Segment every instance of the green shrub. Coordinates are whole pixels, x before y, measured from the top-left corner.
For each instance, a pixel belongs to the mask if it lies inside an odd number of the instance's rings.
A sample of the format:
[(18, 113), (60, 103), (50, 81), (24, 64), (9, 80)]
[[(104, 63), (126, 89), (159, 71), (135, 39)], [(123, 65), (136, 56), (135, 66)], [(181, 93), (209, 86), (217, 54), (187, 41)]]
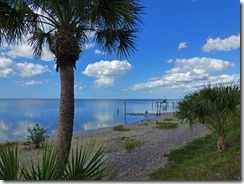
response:
[(160, 122), (156, 124), (156, 128), (163, 129), (174, 129), (178, 128), (178, 124), (173, 122), (169, 122), (165, 121), (167, 122)]
[(30, 134), (28, 137), (28, 141), (26, 142), (31, 143), (33, 143), (35, 146), (35, 148), (40, 148), (40, 146), (44, 143), (47, 138), (48, 138), (50, 137), (44, 134), (47, 132), (47, 129), (43, 129), (45, 128), (39, 126), (39, 124), (36, 124), (32, 129), (30, 128), (27, 129), (27, 132), (31, 133)]
[(122, 125), (117, 125), (119, 126), (115, 126), (114, 125), (113, 130), (118, 131), (130, 131), (130, 129)]
[(201, 89), (193, 92), (185, 96), (178, 104), (178, 108), (177, 117), (181, 119), (182, 123), (188, 123), (191, 127), (196, 124), (200, 123), (204, 124), (213, 131), (217, 133), (218, 139), (217, 143), (218, 145), (218, 149), (222, 151), (227, 147), (229, 147), (229, 143), (226, 139), (226, 137), (233, 128), (234, 127), (239, 128), (240, 110), (239, 108), (240, 104), (240, 85), (231, 84), (227, 86), (223, 84), (219, 85), (212, 86), (209, 84)]
[(138, 140), (131, 138), (125, 138), (124, 141), (124, 148), (129, 152), (130, 152), (136, 149), (136, 148), (141, 146), (142, 144), (143, 143)]

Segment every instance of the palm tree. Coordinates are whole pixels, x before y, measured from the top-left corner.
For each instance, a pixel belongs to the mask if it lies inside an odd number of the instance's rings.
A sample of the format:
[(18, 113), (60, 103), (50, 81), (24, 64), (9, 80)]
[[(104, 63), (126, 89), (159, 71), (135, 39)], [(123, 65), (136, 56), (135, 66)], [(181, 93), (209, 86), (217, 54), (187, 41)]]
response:
[(224, 150), (228, 145), (226, 138), (226, 134), (235, 127), (238, 122), (239, 124), (238, 118), (240, 115), (239, 107), (240, 103), (240, 90), (238, 85), (233, 84), (226, 86), (222, 84), (215, 86), (208, 85), (199, 90), (187, 95), (179, 102), (178, 107), (177, 117), (183, 120), (182, 121), (187, 123), (191, 126), (195, 125), (196, 123), (200, 123), (204, 124), (209, 128), (217, 133), (218, 137), (217, 145), (220, 150)]
[(73, 131), (74, 107), (74, 69), (81, 53), (85, 50), (85, 46), (89, 41), (88, 35), (92, 33), (94, 36), (94, 40), (99, 47), (104, 51), (108, 53), (116, 52), (118, 56), (128, 56), (136, 50), (135, 45), (135, 39), (139, 26), (142, 22), (141, 16), (143, 9), (138, 0), (0, 0), (0, 43), (6, 41), (10, 43), (21, 41), (26, 36), (36, 56), (41, 56), (43, 47), (45, 44), (49, 46), (50, 50), (55, 56), (56, 68), (60, 73), (61, 92), (60, 93), (59, 122), (56, 146), (62, 159), (66, 158), (70, 151)]

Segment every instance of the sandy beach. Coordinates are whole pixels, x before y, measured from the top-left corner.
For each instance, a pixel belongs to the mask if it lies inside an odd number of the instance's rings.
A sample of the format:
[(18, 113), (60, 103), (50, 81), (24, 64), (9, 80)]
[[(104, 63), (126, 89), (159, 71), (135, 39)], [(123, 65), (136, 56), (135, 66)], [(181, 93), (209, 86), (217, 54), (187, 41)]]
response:
[[(204, 125), (198, 125), (191, 130), (187, 124), (179, 124), (178, 128), (174, 129), (160, 129), (156, 128), (156, 122), (164, 119), (165, 118), (174, 118), (172, 113), (165, 113), (160, 116), (156, 116), (152, 118), (137, 122), (123, 125), (131, 130), (129, 131), (116, 131), (112, 129), (112, 127), (101, 128), (93, 130), (89, 130), (84, 132), (74, 132), (72, 146), (76, 147), (78, 143), (84, 145), (95, 139), (97, 148), (102, 145), (106, 146), (106, 155), (107, 163), (109, 163), (110, 167), (109, 173), (118, 172), (113, 180), (139, 181), (150, 180), (148, 174), (164, 166), (168, 162), (163, 155), (173, 149), (181, 147), (191, 140), (201, 137), (209, 133), (209, 131)], [(41, 151), (37, 150), (26, 150), (26, 149), (21, 152), (24, 161), (33, 160), (33, 154), (35, 157), (41, 157)], [(136, 149), (129, 152), (125, 149), (123, 140), (130, 138), (129, 139), (137, 140), (141, 144)]]

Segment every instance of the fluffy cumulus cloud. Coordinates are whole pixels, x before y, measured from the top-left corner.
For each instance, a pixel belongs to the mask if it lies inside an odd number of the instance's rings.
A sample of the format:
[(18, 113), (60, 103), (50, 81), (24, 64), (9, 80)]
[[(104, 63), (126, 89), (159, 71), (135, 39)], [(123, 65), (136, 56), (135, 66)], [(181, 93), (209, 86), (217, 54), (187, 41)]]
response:
[(132, 69), (132, 65), (126, 60), (121, 61), (119, 60), (106, 61), (102, 60), (103, 61), (96, 62), (88, 65), (84, 71), (82, 73), (90, 77), (96, 78), (95, 82), (94, 80), (94, 85), (97, 87), (109, 86), (113, 86), (114, 84), (116, 79), (124, 75), (124, 74)]
[(181, 42), (178, 47), (179, 50), (186, 48), (187, 48), (187, 42)]
[[(14, 59), (17, 58), (21, 57), (24, 58), (34, 58), (33, 52), (31, 48), (28, 44), (26, 40), (23, 40), (23, 42), (19, 44), (14, 45), (10, 45), (4, 44), (2, 49), (3, 51), (1, 53), (3, 56)], [(42, 51), (43, 51), (42, 55), (40, 59), (44, 61), (52, 61), (54, 60), (54, 56), (49, 50), (47, 46), (44, 46)]]
[(133, 86), (128, 90), (136, 91), (140, 90), (161, 91), (160, 89), (175, 91), (188, 92), (196, 89), (200, 87), (205, 84), (211, 83), (212, 84), (224, 83), (233, 82), (238, 82), (240, 79), (240, 74), (228, 75), (212, 76), (213, 73), (223, 71), (230, 67), (234, 66), (233, 64), (227, 61), (221, 60), (220, 59), (201, 57), (203, 58), (195, 57), (194, 58), (186, 59), (185, 58), (181, 59), (176, 59), (174, 68), (165, 72), (165, 73), (162, 77), (154, 78), (154, 80), (151, 79), (149, 82), (139, 83)]
[(228, 51), (232, 50), (237, 49), (240, 47), (240, 34), (238, 35), (233, 35), (227, 38), (222, 39), (218, 37), (219, 38), (212, 39), (214, 38), (209, 38), (207, 39), (207, 43), (203, 46), (202, 50), (205, 52), (218, 51)]
[(21, 62), (19, 63), (15, 62), (11, 59), (3, 57), (0, 57), (0, 77), (8, 77), (12, 75), (15, 75), (23, 77), (30, 77), (41, 74), (46, 72), (50, 72), (50, 71), (47, 65), (33, 64), (35, 63)]
[(15, 64), (15, 68), (17, 69), (20, 76), (25, 77), (30, 77), (41, 74), (47, 72), (49, 72), (48, 66), (44, 66), (39, 64), (36, 64), (24, 62), (22, 63), (17, 63)]

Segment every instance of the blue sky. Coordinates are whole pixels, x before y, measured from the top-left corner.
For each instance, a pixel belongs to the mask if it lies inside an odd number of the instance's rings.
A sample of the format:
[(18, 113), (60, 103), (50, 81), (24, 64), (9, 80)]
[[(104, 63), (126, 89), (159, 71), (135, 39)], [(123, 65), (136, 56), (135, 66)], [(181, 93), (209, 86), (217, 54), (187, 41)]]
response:
[[(142, 25), (136, 41), (137, 47), (137, 51), (130, 58), (119, 58), (114, 55), (108, 55), (100, 51), (92, 42), (86, 45), (87, 50), (81, 53), (75, 72), (75, 97), (81, 99), (101, 99), (157, 98), (180, 98), (192, 91), (198, 89), (204, 84), (215, 84), (229, 82), (240, 82), (240, 1), (233, 0), (143, 0), (141, 2), (145, 7), (144, 24)], [(39, 59), (33, 57), (31, 50), (25, 42), (21, 43), (23, 44), (12, 46), (4, 44), (0, 51), (0, 80), (1, 86), (0, 98), (59, 98), (60, 90), (59, 74), (55, 70), (54, 62), (52, 54), (45, 48), (43, 57)]]

